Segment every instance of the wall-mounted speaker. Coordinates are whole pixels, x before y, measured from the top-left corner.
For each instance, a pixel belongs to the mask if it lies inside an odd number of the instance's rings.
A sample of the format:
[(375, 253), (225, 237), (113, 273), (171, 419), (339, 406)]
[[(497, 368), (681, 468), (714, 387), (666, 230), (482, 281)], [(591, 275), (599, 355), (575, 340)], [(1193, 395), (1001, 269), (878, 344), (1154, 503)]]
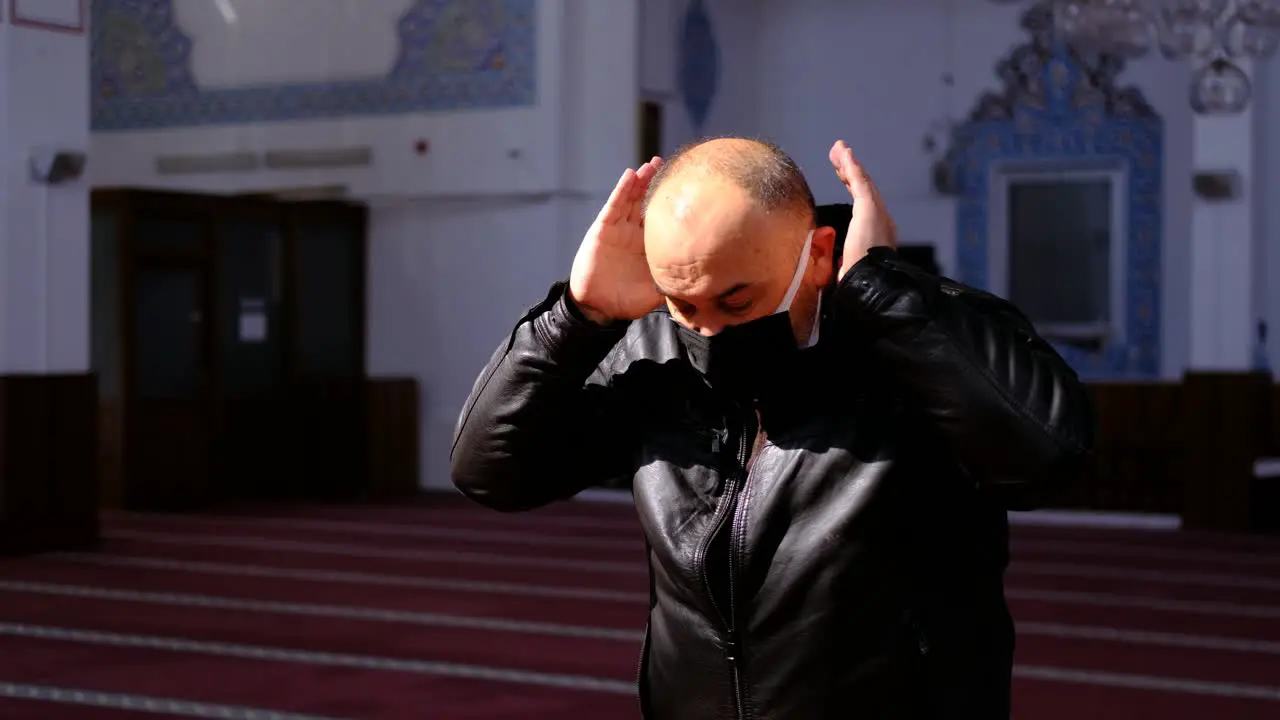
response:
[(31, 177), (35, 181), (43, 184), (56, 185), (74, 181), (82, 176), (86, 167), (87, 155), (84, 151), (58, 148), (40, 148), (32, 150), (29, 161)]
[(1243, 180), (1239, 172), (1234, 170), (1222, 170), (1220, 171), (1204, 171), (1196, 172), (1193, 176), (1193, 191), (1196, 196), (1207, 201), (1220, 202), (1238, 198), (1241, 193)]

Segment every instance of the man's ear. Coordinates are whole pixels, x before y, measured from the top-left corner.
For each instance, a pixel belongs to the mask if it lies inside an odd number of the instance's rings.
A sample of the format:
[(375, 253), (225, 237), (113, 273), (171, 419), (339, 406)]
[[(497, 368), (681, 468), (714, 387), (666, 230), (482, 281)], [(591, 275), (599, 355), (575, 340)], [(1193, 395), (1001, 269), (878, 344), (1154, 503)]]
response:
[(838, 268), (839, 257), (836, 252), (837, 231), (833, 228), (828, 226), (819, 226), (814, 232), (810, 253), (810, 281), (819, 287), (824, 287), (831, 283), (834, 273)]

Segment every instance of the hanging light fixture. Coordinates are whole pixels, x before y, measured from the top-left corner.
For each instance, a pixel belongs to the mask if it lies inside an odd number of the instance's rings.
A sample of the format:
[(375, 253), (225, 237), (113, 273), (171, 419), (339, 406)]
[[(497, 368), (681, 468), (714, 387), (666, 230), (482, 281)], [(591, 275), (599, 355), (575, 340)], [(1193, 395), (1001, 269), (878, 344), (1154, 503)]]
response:
[[(1200, 67), (1193, 76), (1190, 92), (1191, 105), (1198, 114), (1236, 113), (1248, 106), (1252, 86), (1237, 62), (1243, 59), (1265, 60), (1274, 56), (1280, 48), (1280, 0), (1052, 0), (1055, 29), (1068, 44), (1082, 52), (1112, 55), (1127, 59), (1141, 57), (1155, 50), (1170, 60), (1198, 60)], [(988, 0), (998, 4), (1011, 4), (1011, 0)]]
[(1216, 58), (1203, 65), (1193, 76), (1191, 84), (1190, 103), (1193, 111), (1199, 114), (1233, 114), (1241, 112), (1247, 108), (1251, 94), (1251, 84), (1246, 73), (1233, 63), (1224, 58)]
[(1136, 58), (1147, 54), (1156, 43), (1156, 31), (1147, 12), (1148, 3), (1141, 0), (1058, 0), (1054, 5), (1054, 21), (1057, 32), (1070, 44), (1077, 49), (1126, 58)]

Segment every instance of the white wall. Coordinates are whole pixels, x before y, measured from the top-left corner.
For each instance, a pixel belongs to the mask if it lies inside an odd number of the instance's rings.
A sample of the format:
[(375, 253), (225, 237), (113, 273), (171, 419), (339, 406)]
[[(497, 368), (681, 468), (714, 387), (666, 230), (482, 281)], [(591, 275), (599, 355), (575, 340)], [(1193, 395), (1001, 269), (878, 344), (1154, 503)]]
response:
[[(981, 93), (1000, 89), (994, 66), (1012, 46), (1027, 40), (1017, 21), (1026, 5), (1004, 5), (966, 0), (896, 0), (892, 3), (833, 0), (707, 0), (723, 51), (721, 91), (710, 111), (704, 134), (740, 133), (767, 137), (787, 149), (807, 172), (819, 203), (845, 201), (847, 196), (831, 172), (826, 152), (837, 138), (846, 139), (876, 180), (897, 221), (903, 242), (934, 244), (945, 273), (955, 270), (955, 203), (931, 190), (931, 156), (923, 150), (922, 141), (935, 123), (948, 117), (962, 120)], [(1155, 57), (1132, 63), (1120, 79), (1141, 88), (1165, 121), (1162, 365), (1167, 376), (1179, 377), (1188, 357), (1190, 184), (1192, 117), (1187, 104), (1188, 67)], [(667, 107), (667, 146), (674, 147), (694, 138), (687, 115), (674, 98)], [(674, 0), (677, 22), (685, 0)], [(942, 81), (948, 74), (954, 81), (949, 89)]]
[[(622, 172), (635, 161), (638, 84), (637, 50), (639, 13), (633, 1), (568, 0), (561, 63), (565, 73), (561, 133), (563, 172), (555, 191), (545, 196), (499, 196), (481, 193), (468, 198), (424, 198), (374, 205), (371, 222), (369, 368), (371, 375), (416, 375), (422, 382), (424, 407), (422, 425), (423, 481), (426, 486), (448, 487), (448, 451), (458, 414), (479, 370), (524, 310), (542, 299), (553, 281), (566, 278), (582, 235)], [(477, 161), (479, 171), (495, 174), (502, 170)]]
[[(669, 150), (695, 136), (678, 96), (678, 33), (687, 0), (544, 0), (538, 2), (538, 95), (535, 107), (94, 135), (94, 179), (98, 183), (220, 191), (343, 184), (371, 204), (369, 368), (373, 375), (414, 375), (423, 383), (423, 481), (430, 486), (447, 486), (447, 455), (453, 424), (476, 373), (522, 310), (542, 297), (549, 282), (565, 277), (582, 232), (623, 168), (635, 162), (636, 102), (641, 95), (666, 103), (664, 146)], [(826, 151), (837, 137), (848, 140), (879, 182), (907, 242), (933, 242), (945, 269), (954, 270), (954, 203), (930, 190), (930, 157), (922, 148), (923, 136), (937, 120), (963, 117), (982, 90), (997, 90), (994, 63), (1024, 37), (1017, 23), (1019, 9), (966, 0), (899, 0), (889, 3), (830, 0), (706, 0), (720, 47), (721, 82), (702, 133), (764, 135), (784, 145), (806, 169), (821, 203), (844, 199), (827, 165)], [(362, 75), (388, 62), (386, 22), (409, 0), (361, 0), (362, 13), (316, 12), (321, 21), (305, 33), (330, 40), (296, 43), (295, 17), (257, 3), (233, 25), (202, 4), (176, 4), (205, 47), (192, 56), (202, 82), (227, 84)], [(1133, 64), (1121, 78), (1140, 87), (1165, 120), (1163, 363), (1167, 376), (1179, 376), (1188, 356), (1192, 127), (1185, 65), (1152, 58)], [(320, 173), (260, 173), (181, 180), (154, 174), (155, 154), (318, 146), (337, 143), (375, 145), (375, 165), (370, 169)], [(1280, 323), (1280, 283), (1272, 283), (1267, 295), (1273, 322)], [(1259, 223), (1280, 238), (1279, 209)], [(409, 150), (418, 137), (432, 141), (425, 158)], [(1268, 85), (1280, 106), (1280, 72)], [(1280, 251), (1264, 261), (1280, 271)], [(1280, 162), (1279, 143), (1271, 144), (1272, 163)], [(335, 8), (351, 6), (341, 0), (324, 0)]]
[[(1263, 318), (1269, 323), (1268, 350), (1273, 370), (1280, 370), (1280, 319), (1280, 141), (1269, 128), (1280, 127), (1280, 123), (1273, 121), (1260, 123), (1256, 139), (1259, 146), (1259, 162), (1254, 164), (1263, 185), (1257, 201), (1259, 216), (1257, 220), (1255, 281), (1260, 287), (1258, 300)], [(1260, 104), (1263, 118), (1280, 118), (1280, 67), (1273, 61), (1263, 68), (1261, 81), (1255, 85), (1255, 101)]]
[[(676, 92), (668, 101), (664, 117), (664, 145), (668, 152), (701, 136), (734, 135), (761, 135), (762, 129), (758, 107), (768, 93), (761, 68), (792, 52), (791, 48), (775, 48), (765, 52), (762, 22), (766, 0), (703, 0), (711, 19), (720, 52), (718, 92), (711, 105), (701, 134), (697, 133)], [(677, 60), (672, 64), (672, 71), (678, 74), (679, 42), (680, 25), (688, 6), (687, 0), (666, 0), (671, 6), (670, 16), (673, 23), (665, 51)], [(804, 112), (804, 106), (793, 111)], [(653, 57), (662, 57), (656, 50)]]
[[(580, 237), (623, 169), (634, 162), (637, 132), (639, 10), (637, 0), (538, 0), (536, 13), (537, 89), (533, 106), (251, 124), (198, 125), (157, 130), (97, 132), (93, 139), (93, 181), (97, 187), (122, 186), (217, 192), (344, 186), (350, 196), (370, 204), (368, 370), (372, 376), (416, 376), (422, 386), (422, 480), (427, 486), (448, 486), (448, 449), (457, 414), (478, 371), (522, 310), (542, 298), (551, 282), (566, 277)], [(277, 84), (322, 83), (383, 77), (395, 61), (397, 37), (393, 28), (412, 0), (316, 0), (317, 9), (306, 17), (272, 3), (233, 3), (237, 15), (230, 19), (213, 3), (175, 3), (175, 21), (192, 40), (191, 71), (202, 92)], [(374, 164), (368, 168), (297, 172), (264, 171), (185, 176), (159, 175), (154, 167), (157, 156), (353, 146), (373, 146)], [(413, 151), (419, 138), (431, 144), (426, 156)]]
[[(95, 187), (143, 187), (210, 192), (248, 191), (340, 185), (357, 197), (382, 196), (466, 195), (481, 193), (549, 193), (558, 190), (564, 173), (561, 132), (566, 6), (579, 4), (581, 0), (538, 0), (537, 5), (537, 103), (530, 107), (389, 115), (301, 121), (185, 127), (158, 130), (94, 133), (91, 178)], [(174, 3), (175, 22), (192, 41), (191, 72), (203, 91), (277, 84), (325, 83), (381, 77), (391, 70), (397, 55), (396, 21), (413, 0), (314, 0), (315, 10), (300, 15), (287, 3), (236, 3), (231, 21), (212, 2)], [(342, 170), (259, 171), (208, 175), (159, 175), (154, 164), (157, 156), (372, 146), (375, 161), (371, 167)], [(430, 142), (430, 153), (421, 156), (414, 151), (419, 139)]]
[[(84, 152), (88, 145), (88, 44), (84, 34), (9, 23), (0, 24), (0, 151), (3, 172), (0, 176), (0, 371), (15, 373), (83, 373), (89, 369), (89, 247), (88, 184), (80, 181), (52, 187), (33, 180), (28, 160), (34, 151), (51, 148)], [(49, 21), (78, 23), (75, 4), (64, 0), (43, 5)]]

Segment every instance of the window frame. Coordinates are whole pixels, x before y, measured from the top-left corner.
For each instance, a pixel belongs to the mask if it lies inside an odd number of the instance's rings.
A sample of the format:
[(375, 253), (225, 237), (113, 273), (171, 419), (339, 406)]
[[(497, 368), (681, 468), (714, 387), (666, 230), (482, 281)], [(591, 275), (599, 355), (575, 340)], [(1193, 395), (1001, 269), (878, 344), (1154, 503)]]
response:
[(1127, 299), (1128, 202), (1129, 180), (1127, 168), (1121, 163), (1106, 162), (1073, 164), (1032, 164), (1000, 163), (991, 169), (989, 188), (989, 206), (988, 280), (990, 291), (1008, 299), (1011, 249), (1009, 221), (1009, 193), (1013, 185), (1031, 182), (1109, 182), (1111, 190), (1111, 219), (1109, 257), (1109, 302), (1110, 320), (1081, 323), (1040, 323), (1031, 318), (1037, 329), (1046, 339), (1071, 343), (1096, 343), (1103, 346), (1113, 343), (1123, 343), (1126, 337)]

